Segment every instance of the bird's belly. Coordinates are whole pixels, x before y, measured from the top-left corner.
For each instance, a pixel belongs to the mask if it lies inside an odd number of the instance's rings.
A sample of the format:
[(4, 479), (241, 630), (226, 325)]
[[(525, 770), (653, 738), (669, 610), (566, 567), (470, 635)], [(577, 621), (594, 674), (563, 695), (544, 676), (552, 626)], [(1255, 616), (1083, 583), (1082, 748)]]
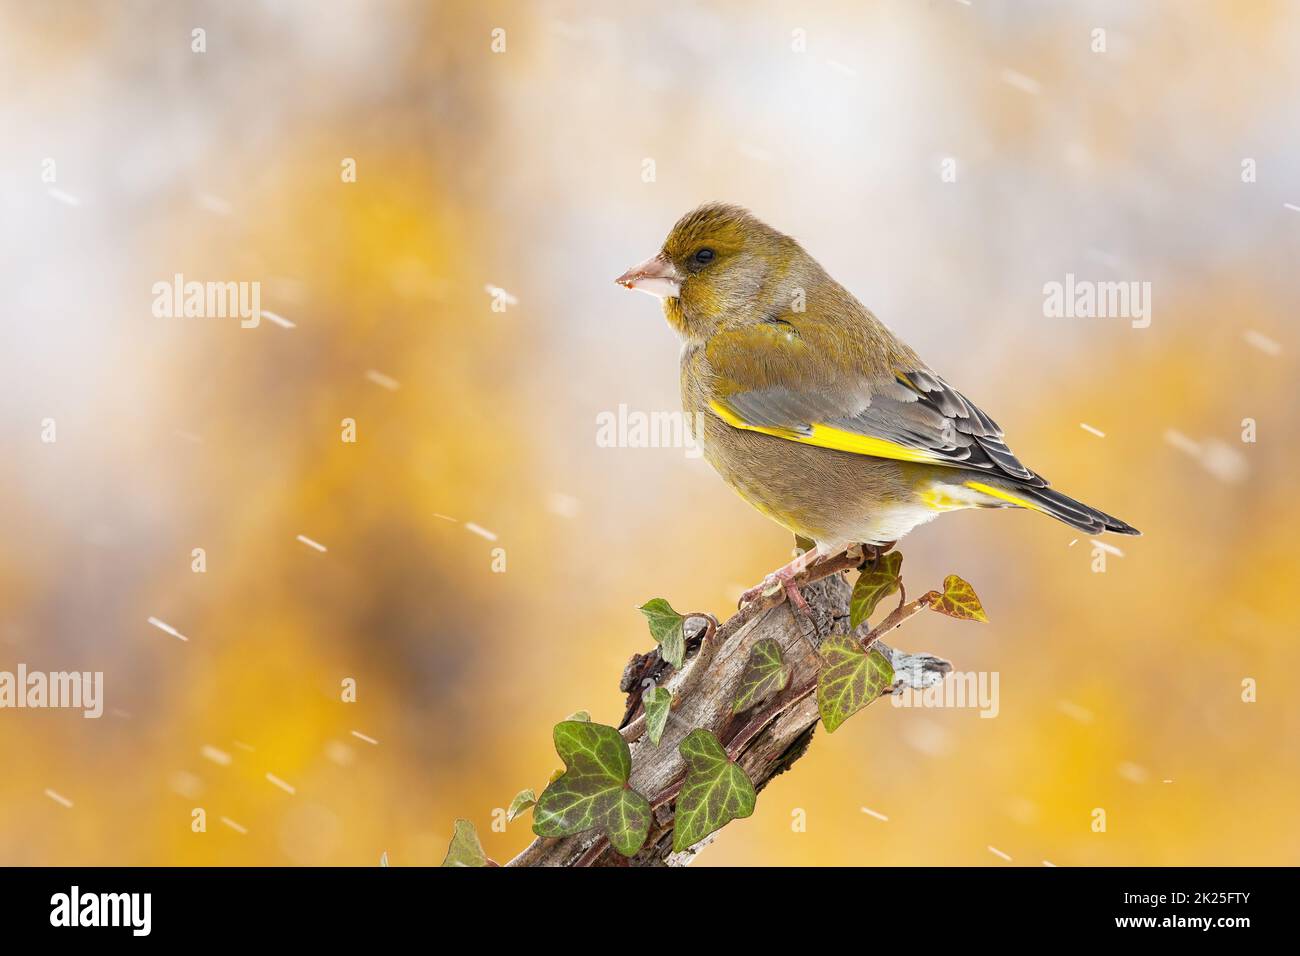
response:
[(940, 513), (930, 507), (918, 504), (901, 503), (879, 509), (875, 514), (864, 519), (859, 523), (841, 529), (842, 539), (832, 543), (838, 551), (838, 546), (853, 543), (882, 544), (895, 542), (920, 525), (930, 521)]
[(918, 500), (913, 490), (915, 465), (811, 446), (767, 435), (734, 429), (707, 412), (703, 417), (704, 456), (727, 483), (754, 508), (791, 531), (818, 542), (827, 550), (855, 543), (881, 543), (893, 541), (939, 513)]

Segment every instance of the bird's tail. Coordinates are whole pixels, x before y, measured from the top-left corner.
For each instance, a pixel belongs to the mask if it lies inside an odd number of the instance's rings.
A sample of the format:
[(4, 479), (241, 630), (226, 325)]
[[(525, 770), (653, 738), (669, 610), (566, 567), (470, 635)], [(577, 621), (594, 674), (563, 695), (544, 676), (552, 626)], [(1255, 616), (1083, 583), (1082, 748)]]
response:
[(1037, 487), (1020, 483), (1006, 482), (995, 486), (978, 481), (967, 481), (966, 486), (981, 492), (1009, 505), (1020, 506), (1046, 514), (1081, 531), (1096, 534), (1106, 531), (1129, 535), (1141, 535), (1140, 531), (1122, 520), (1086, 505), (1049, 487)]

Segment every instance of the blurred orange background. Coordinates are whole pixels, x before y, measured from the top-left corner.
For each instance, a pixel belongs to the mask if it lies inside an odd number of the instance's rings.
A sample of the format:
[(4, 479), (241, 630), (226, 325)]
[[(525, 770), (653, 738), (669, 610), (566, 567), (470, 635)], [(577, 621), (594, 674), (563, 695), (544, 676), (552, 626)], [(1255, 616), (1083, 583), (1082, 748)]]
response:
[[(497, 833), (493, 813), (556, 768), (550, 725), (577, 709), (617, 723), (623, 663), (651, 643), (636, 606), (651, 597), (725, 616), (740, 591), (786, 559), (792, 542), (680, 448), (599, 448), (596, 421), (603, 412), (677, 410), (677, 343), (652, 300), (617, 289), (611, 278), (655, 251), (677, 216), (706, 199), (735, 200), (793, 236), (935, 367), (1000, 421), (1018, 455), (1061, 488), (1142, 528), (1097, 574), (1089, 542), (1040, 516), (982, 511), (944, 517), (905, 540), (905, 579), (916, 594), (955, 571), (975, 583), (992, 623), (981, 627), (924, 615), (896, 634), (898, 646), (1000, 674), (1000, 713), (875, 706), (813, 747), (699, 858), (699, 864), (977, 864), (1098, 864), (1285, 864), (1300, 855), (1297, 647), (1296, 361), (1300, 20), (1294, 4), (900, 2), (789, 4), (658, 2), (651, 9), (571, 3), (5, 3), (0, 6), (0, 238), (8, 275), (0, 296), (0, 669), (104, 671), (105, 716), (57, 710), (0, 710), (0, 864), (322, 864), (438, 864), (457, 816), (473, 820), (490, 855), (504, 861), (531, 840), (527, 814)], [(151, 286), (181, 272), (187, 279), (261, 282), (261, 306), (287, 322), (154, 317)], [(1152, 320), (1045, 318), (1042, 286), (1065, 277), (1152, 283)], [(206, 809), (208, 832), (191, 832), (192, 808)]]

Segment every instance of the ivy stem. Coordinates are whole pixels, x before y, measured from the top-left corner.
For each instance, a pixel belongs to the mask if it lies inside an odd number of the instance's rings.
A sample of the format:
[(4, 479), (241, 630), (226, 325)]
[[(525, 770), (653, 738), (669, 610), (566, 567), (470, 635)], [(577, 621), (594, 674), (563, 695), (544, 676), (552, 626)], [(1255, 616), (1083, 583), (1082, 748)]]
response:
[(884, 620), (860, 639), (864, 648), (869, 648), (881, 637), (900, 626), (914, 615), (932, 606), (941, 596), (938, 592), (932, 590), (906, 605), (901, 603)]
[(819, 679), (815, 677), (812, 681), (784, 700), (779, 700), (767, 710), (760, 713), (746, 723), (729, 741), (726, 745), (727, 754), (733, 761), (738, 759), (740, 754), (751, 741), (768, 725), (792, 707), (816, 691)]
[(574, 864), (575, 867), (591, 867), (608, 846), (609, 842), (607, 837), (601, 836)]

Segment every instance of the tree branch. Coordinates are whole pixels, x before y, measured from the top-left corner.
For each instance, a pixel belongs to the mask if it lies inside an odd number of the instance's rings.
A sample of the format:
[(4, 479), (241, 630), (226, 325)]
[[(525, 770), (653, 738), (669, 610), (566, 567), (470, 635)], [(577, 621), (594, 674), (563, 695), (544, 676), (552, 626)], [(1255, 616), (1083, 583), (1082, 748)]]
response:
[[(633, 766), (629, 784), (650, 800), (653, 819), (645, 846), (629, 861), (611, 849), (605, 837), (594, 830), (565, 838), (537, 839), (506, 865), (515, 866), (686, 865), (708, 840), (679, 854), (672, 851), (673, 806), (686, 772), (677, 746), (695, 727), (711, 730), (760, 792), (770, 779), (788, 769), (807, 749), (819, 718), (816, 700), (817, 678), (823, 664), (817, 648), (828, 635), (849, 633), (849, 586), (840, 572), (860, 566), (862, 555), (849, 553), (814, 564), (800, 581), (814, 621), (792, 611), (781, 591), (761, 597), (720, 625), (710, 614), (691, 614), (686, 622), (688, 659), (678, 672), (660, 658), (658, 649), (631, 659), (619, 687), (629, 695), (621, 733), (630, 745)], [(937, 595), (931, 592), (906, 605), (901, 602), (876, 628), (858, 637), (890, 658), (896, 670), (896, 686), (924, 687), (936, 683), (951, 667), (946, 661), (927, 655), (906, 655), (883, 644), (878, 639), (930, 604)], [(791, 676), (785, 690), (769, 701), (733, 717), (730, 709), (753, 644), (766, 637), (777, 641)], [(641, 698), (646, 688), (664, 685), (674, 694), (674, 705), (658, 748), (646, 737)]]

